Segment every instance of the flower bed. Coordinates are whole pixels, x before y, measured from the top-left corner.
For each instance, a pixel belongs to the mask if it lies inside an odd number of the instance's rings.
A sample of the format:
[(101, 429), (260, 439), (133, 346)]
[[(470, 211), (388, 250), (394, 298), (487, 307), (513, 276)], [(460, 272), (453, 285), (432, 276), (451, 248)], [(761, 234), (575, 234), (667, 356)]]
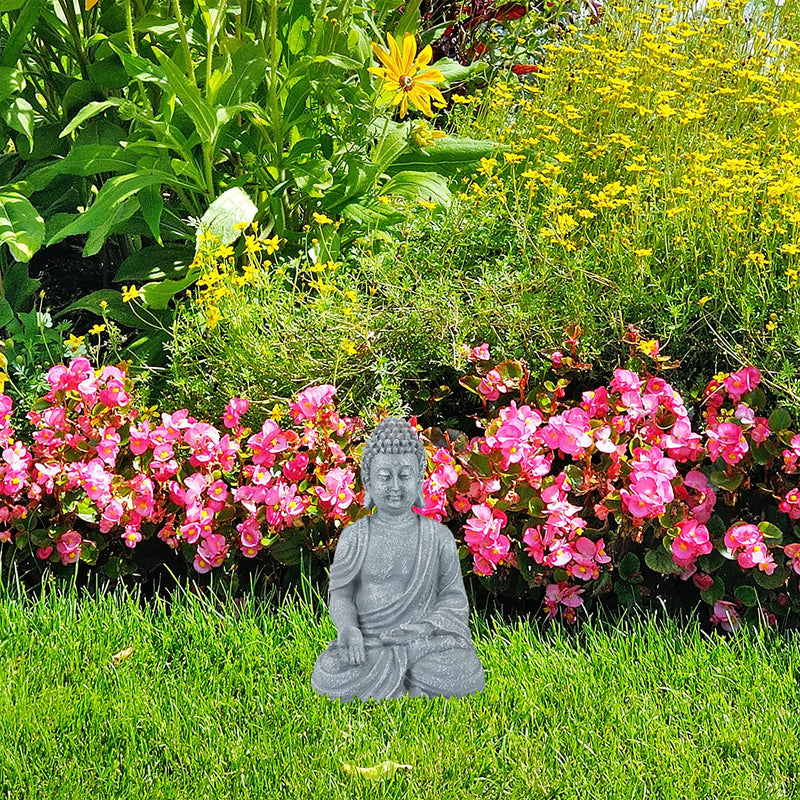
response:
[[(753, 366), (711, 379), (701, 399), (704, 430), (696, 432), (684, 401), (662, 376), (650, 374), (641, 357), (665, 366), (657, 344), (630, 332), (631, 368), (618, 368), (609, 384), (566, 401), (567, 375), (588, 367), (576, 358), (580, 329), (571, 331), (572, 357), (556, 352), (550, 357), (556, 380), (530, 390), (525, 361), (492, 362), (487, 345), (469, 351), (476, 372), (460, 380), (484, 402), (483, 434), (470, 439), (459, 431), (417, 427), (430, 455), (423, 514), (451, 523), (463, 557), (492, 591), (541, 598), (547, 617), (576, 622), (577, 612), (612, 591), (620, 604), (633, 605), (664, 591), (665, 575), (691, 582), (712, 610), (711, 622), (732, 631), (744, 621), (774, 623), (800, 609), (800, 547), (793, 524), (800, 516), (800, 494), (795, 477), (800, 459), (800, 435), (789, 430), (790, 416), (780, 408), (763, 417), (759, 371)], [(290, 564), (304, 548), (328, 560), (342, 527), (365, 513), (358, 470), (366, 425), (358, 418), (340, 417), (334, 405), (335, 387), (329, 384), (306, 389), (287, 407), (292, 420), (282, 427), (280, 408), (256, 432), (240, 424), (249, 400), (232, 397), (219, 427), (191, 417), (185, 408), (171, 413), (136, 409), (124, 364), (95, 370), (86, 358), (53, 367), (46, 376), (52, 390), (26, 414), (32, 428), (27, 445), (11, 427), (12, 399), (1, 394), (0, 538), (17, 558), (36, 558), (65, 568), (81, 559), (114, 577), (131, 570), (126, 558), (142, 540), (154, 536), (185, 556), (196, 572), (227, 571), (240, 559), (271, 557)]]

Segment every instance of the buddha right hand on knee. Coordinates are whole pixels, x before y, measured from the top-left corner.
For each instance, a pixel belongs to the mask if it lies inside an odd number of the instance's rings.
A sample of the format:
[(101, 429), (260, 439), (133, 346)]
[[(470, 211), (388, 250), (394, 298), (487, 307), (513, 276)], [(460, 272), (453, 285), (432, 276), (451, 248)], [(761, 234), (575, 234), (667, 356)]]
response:
[(338, 637), (340, 649), (343, 649), (348, 663), (355, 666), (361, 664), (365, 659), (365, 652), (362, 634), (358, 627), (345, 627), (339, 633)]

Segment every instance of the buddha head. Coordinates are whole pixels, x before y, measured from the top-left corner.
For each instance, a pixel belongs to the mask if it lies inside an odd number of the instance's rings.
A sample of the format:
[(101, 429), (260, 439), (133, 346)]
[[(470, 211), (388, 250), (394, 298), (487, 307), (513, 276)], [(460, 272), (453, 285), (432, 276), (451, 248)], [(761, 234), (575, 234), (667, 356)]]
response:
[(361, 479), (365, 489), (364, 506), (369, 509), (377, 505), (378, 511), (392, 515), (407, 513), (413, 504), (419, 508), (424, 507), (423, 485), (427, 463), (427, 455), (423, 444), (407, 420), (400, 418), (387, 418), (379, 423), (364, 447), (361, 462)]

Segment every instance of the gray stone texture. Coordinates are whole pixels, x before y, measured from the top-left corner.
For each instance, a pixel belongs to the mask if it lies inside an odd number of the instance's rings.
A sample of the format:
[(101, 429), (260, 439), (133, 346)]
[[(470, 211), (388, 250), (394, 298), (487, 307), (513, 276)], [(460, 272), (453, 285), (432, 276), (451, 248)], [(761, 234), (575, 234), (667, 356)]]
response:
[(484, 670), (472, 644), (468, 624), (469, 608), (454, 537), (447, 527), (416, 512), (412, 506), (421, 506), (426, 457), (423, 445), (406, 419), (390, 417), (379, 424), (366, 446), (362, 458), (362, 482), (365, 488), (365, 506), (375, 505), (376, 512), (345, 527), (340, 536), (330, 573), (329, 610), (339, 636), (317, 657), (310, 684), (319, 693), (341, 701), (400, 698), (404, 695), (462, 697), (485, 689)]

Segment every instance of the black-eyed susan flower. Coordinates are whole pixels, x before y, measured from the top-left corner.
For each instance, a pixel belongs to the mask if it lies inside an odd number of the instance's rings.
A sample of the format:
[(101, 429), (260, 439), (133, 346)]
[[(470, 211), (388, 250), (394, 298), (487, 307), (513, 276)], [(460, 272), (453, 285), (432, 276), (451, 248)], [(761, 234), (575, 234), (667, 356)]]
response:
[(432, 48), (428, 44), (416, 57), (416, 41), (410, 33), (405, 32), (402, 43), (402, 53), (391, 33), (387, 34), (389, 48), (388, 52), (375, 42), (371, 43), (373, 51), (385, 67), (370, 67), (368, 71), (384, 79), (384, 91), (393, 94), (392, 105), (399, 105), (401, 119), (406, 115), (409, 102), (425, 114), (432, 117), (431, 98), (438, 107), (446, 107), (446, 102), (440, 90), (431, 84), (444, 81), (444, 77), (438, 69), (432, 68), (426, 69), (432, 57)]

